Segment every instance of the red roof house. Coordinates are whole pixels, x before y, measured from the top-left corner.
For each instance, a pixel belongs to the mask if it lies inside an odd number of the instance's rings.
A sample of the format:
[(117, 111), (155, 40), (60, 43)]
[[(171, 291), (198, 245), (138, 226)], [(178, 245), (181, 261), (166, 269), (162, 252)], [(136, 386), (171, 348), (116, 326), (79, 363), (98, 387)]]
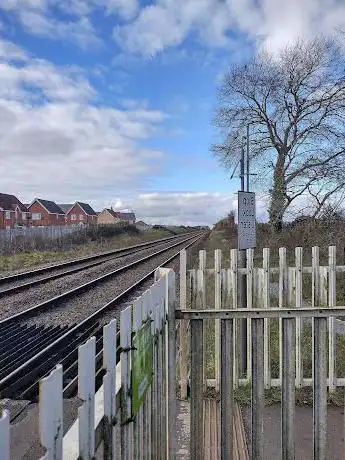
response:
[(0, 193), (0, 229), (8, 229), (20, 226), (28, 225), (27, 224), (29, 220), (30, 214), (28, 210), (24, 204), (20, 202), (20, 200), (13, 195), (8, 194)]
[[(74, 204), (68, 205), (58, 205), (65, 211), (67, 218), (67, 225), (93, 225), (97, 224), (97, 214), (89, 204), (77, 201)], [(67, 206), (70, 207), (66, 210)]]
[(58, 226), (66, 224), (66, 216), (64, 212), (55, 202), (41, 199), (36, 197), (28, 207), (31, 214), (31, 224), (34, 226)]

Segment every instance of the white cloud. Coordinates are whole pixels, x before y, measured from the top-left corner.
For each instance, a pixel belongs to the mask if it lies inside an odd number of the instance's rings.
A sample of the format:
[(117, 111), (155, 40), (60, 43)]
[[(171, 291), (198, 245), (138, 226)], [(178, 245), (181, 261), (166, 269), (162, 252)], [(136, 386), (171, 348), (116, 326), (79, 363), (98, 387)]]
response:
[(133, 18), (139, 9), (139, 0), (100, 0), (100, 3), (104, 3), (104, 5), (109, 13), (116, 13), (120, 15), (124, 19), (130, 20), (129, 19)]
[(155, 4), (144, 7), (134, 22), (115, 29), (114, 34), (116, 39), (128, 50), (132, 52), (138, 52), (144, 55), (155, 55), (167, 47), (174, 46), (181, 44), (188, 35), (194, 31), (198, 32), (201, 38), (216, 44), (224, 44), (225, 40), (224, 34), (230, 23), (230, 19), (226, 13), (228, 10), (224, 2), (211, 0), (161, 0)]
[(79, 44), (82, 48), (86, 48), (90, 46), (97, 46), (101, 44), (101, 40), (96, 35), (96, 33), (90, 21), (87, 17), (82, 17), (74, 21), (60, 21), (46, 15), (38, 11), (27, 10), (23, 9), (19, 13), (20, 20), (26, 30), (35, 35), (47, 37), (59, 40), (67, 40)]
[(345, 3), (341, 0), (275, 0), (157, 0), (156, 2), (142, 8), (136, 19), (131, 23), (115, 28), (114, 36), (124, 49), (130, 52), (148, 56), (155, 55), (168, 48), (180, 45), (189, 37), (196, 34), (201, 41), (209, 45), (223, 45), (230, 44), (228, 32), (240, 31), (245, 33), (261, 45), (275, 49), (299, 37), (309, 38), (318, 33), (333, 35), (337, 29), (345, 29)]
[[(143, 220), (147, 223), (154, 224), (167, 224), (176, 225), (180, 224), (189, 225), (212, 225), (222, 218), (226, 217), (229, 212), (237, 208), (236, 194), (232, 193), (188, 192), (167, 192), (165, 193), (158, 192), (154, 193), (143, 193), (132, 197), (116, 198), (98, 203), (98, 207), (111, 206), (118, 209), (130, 208), (134, 210), (138, 220)], [(257, 214), (260, 221), (266, 219), (266, 206), (263, 200), (257, 199)]]
[[(166, 118), (163, 112), (142, 107), (124, 110), (97, 105), (92, 102), (98, 96), (90, 84), (77, 69), (59, 68), (48, 62), (29, 57), (23, 51), (0, 40), (0, 90), (0, 170), (2, 191), (18, 193), (29, 201), (36, 195), (52, 197), (57, 200), (89, 199), (93, 197), (102, 196), (110, 189), (125, 190), (144, 185), (148, 178), (158, 173), (163, 153), (140, 146), (140, 140), (149, 138)], [(19, 63), (10, 61), (11, 56), (18, 53), (26, 58)]]

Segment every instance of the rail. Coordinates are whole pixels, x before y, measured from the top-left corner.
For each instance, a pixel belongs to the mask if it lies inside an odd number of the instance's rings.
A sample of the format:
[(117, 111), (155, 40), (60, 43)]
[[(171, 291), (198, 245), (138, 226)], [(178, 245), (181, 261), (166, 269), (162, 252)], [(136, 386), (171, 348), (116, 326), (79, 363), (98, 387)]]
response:
[[(2, 397), (12, 397), (19, 394), (23, 397), (30, 399), (37, 394), (37, 379), (43, 376), (53, 368), (56, 363), (65, 358), (68, 365), (76, 368), (75, 361), (75, 347), (79, 345), (85, 338), (91, 334), (98, 334), (100, 327), (97, 322), (105, 312), (109, 310), (122, 300), (132, 293), (147, 280), (154, 275), (156, 269), (149, 269), (145, 275), (134, 283), (127, 289), (78, 324), (70, 328), (56, 339), (47, 345), (42, 342), (43, 347), (9, 373), (1, 378), (0, 383), (0, 393)], [(0, 328), (5, 326), (10, 327), (13, 323), (17, 323), (19, 319), (27, 318), (32, 312), (36, 312), (42, 308), (42, 303), (38, 307), (26, 310), (0, 322)], [(190, 246), (197, 242), (204, 234), (199, 234), (189, 238), (183, 243), (185, 248)], [(179, 255), (180, 247), (175, 253), (160, 265), (165, 266)], [(158, 252), (163, 254), (166, 250), (182, 245), (180, 241)], [(74, 378), (68, 389), (64, 389), (66, 396), (70, 394), (72, 386), (76, 384), (76, 379)], [(52, 299), (46, 303), (49, 307), (54, 307), (56, 300)], [(128, 266), (118, 269), (122, 271), (128, 268)], [(141, 261), (148, 259), (144, 258)]]
[[(63, 367), (59, 365), (46, 377), (40, 381), (39, 416), (39, 433), (41, 446), (45, 449), (45, 459), (62, 459), (95, 458), (96, 451), (102, 443), (104, 459), (126, 458), (172, 458), (176, 449), (175, 428), (176, 412), (174, 339), (175, 341), (175, 275), (172, 269), (161, 269), (156, 270), (156, 279), (153, 285), (129, 307), (121, 312), (120, 323), (121, 357), (119, 363), (116, 356), (117, 336), (117, 322), (113, 320), (103, 328), (103, 364), (104, 372), (103, 383), (99, 390), (95, 392), (96, 337), (90, 337), (78, 350), (79, 359), (78, 372), (79, 383), (77, 392), (81, 402), (78, 413), (78, 418), (63, 437)], [(0, 414), (0, 435), (1, 459), (10, 460), (10, 409), (6, 403)], [(136, 359), (146, 357), (148, 343), (152, 345), (152, 381), (148, 382), (145, 374), (139, 372), (135, 374), (133, 364)], [(136, 393), (134, 376), (145, 389), (140, 393)], [(142, 341), (142, 332), (145, 327), (146, 339)], [(122, 443), (118, 443), (118, 433), (121, 433)]]
[[(88, 268), (92, 268), (119, 257), (133, 254), (142, 250), (164, 242), (184, 238), (182, 234), (176, 236), (153, 240), (124, 248), (109, 251), (94, 255), (67, 261), (57, 264), (49, 265), (49, 266), (18, 273), (0, 278), (0, 296), (2, 296), (15, 293), (28, 288), (72, 274), (77, 273)], [(11, 286), (6, 288), (6, 285), (15, 283), (25, 279), (29, 279), (27, 282), (17, 285)], [(53, 271), (53, 273), (37, 279), (30, 279)], [(54, 273), (57, 269), (58, 273)]]

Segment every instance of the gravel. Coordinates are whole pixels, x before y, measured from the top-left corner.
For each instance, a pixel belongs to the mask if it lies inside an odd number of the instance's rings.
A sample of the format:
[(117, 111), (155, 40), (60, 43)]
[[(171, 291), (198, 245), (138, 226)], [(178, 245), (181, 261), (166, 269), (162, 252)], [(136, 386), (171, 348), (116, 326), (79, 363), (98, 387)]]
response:
[[(167, 243), (162, 243), (154, 247), (146, 248), (133, 254), (110, 260), (99, 266), (83, 270), (83, 271), (73, 274), (39, 285), (33, 287), (15, 294), (3, 296), (0, 309), (0, 320), (45, 301), (83, 284), (138, 259), (154, 253), (154, 252), (167, 246)], [(91, 290), (97, 292), (105, 290), (104, 285), (95, 287)], [(81, 298), (89, 297), (89, 293), (84, 293)], [(114, 281), (110, 280), (106, 285), (112, 284)]]
[[(75, 265), (64, 267), (60, 267), (60, 263), (56, 268), (53, 264), (46, 266), (41, 266), (32, 270), (44, 269), (45, 271), (40, 274), (32, 274), (29, 278), (25, 278), (20, 280), (10, 281), (3, 280), (3, 278), (0, 278), (0, 294), (4, 291), (15, 287), (23, 285), (30, 282), (42, 280), (47, 277), (51, 275), (57, 275), (61, 274), (65, 276), (69, 275), (64, 275), (66, 271), (71, 270), (81, 269), (86, 270), (92, 264), (97, 264), (104, 263), (108, 261), (112, 261), (117, 259), (122, 258), (128, 255), (139, 253), (144, 250), (148, 249), (155, 244), (151, 242), (146, 246), (141, 249), (136, 248), (127, 250), (121, 253), (104, 255), (98, 254), (103, 257), (97, 259), (81, 261)], [(74, 260), (68, 261), (63, 261), (63, 263), (67, 263)], [(20, 272), (16, 272), (14, 274), (20, 274)]]
[[(111, 279), (106, 281), (100, 285), (95, 286), (90, 290), (79, 295), (65, 302), (62, 302), (52, 310), (42, 313), (37, 317), (30, 319), (26, 324), (61, 325), (70, 325), (81, 321), (93, 313), (127, 289), (134, 283), (139, 280), (164, 262), (186, 244), (181, 242), (181, 245), (175, 247), (133, 268), (130, 268)], [(112, 317), (117, 317), (121, 309), (115, 305), (112, 309), (113, 313)], [(147, 287), (152, 284), (151, 280)]]

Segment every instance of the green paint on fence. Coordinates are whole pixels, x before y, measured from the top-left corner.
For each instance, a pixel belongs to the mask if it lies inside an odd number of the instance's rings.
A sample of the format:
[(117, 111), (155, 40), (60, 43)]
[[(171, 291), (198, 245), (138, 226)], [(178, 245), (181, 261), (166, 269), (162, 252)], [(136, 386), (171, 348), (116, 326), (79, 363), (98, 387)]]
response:
[(133, 347), (132, 354), (132, 378), (131, 382), (132, 396), (132, 416), (135, 416), (143, 402), (144, 402), (147, 391), (152, 381), (153, 369), (153, 338), (151, 334), (151, 323), (149, 320), (135, 335), (132, 342)]

